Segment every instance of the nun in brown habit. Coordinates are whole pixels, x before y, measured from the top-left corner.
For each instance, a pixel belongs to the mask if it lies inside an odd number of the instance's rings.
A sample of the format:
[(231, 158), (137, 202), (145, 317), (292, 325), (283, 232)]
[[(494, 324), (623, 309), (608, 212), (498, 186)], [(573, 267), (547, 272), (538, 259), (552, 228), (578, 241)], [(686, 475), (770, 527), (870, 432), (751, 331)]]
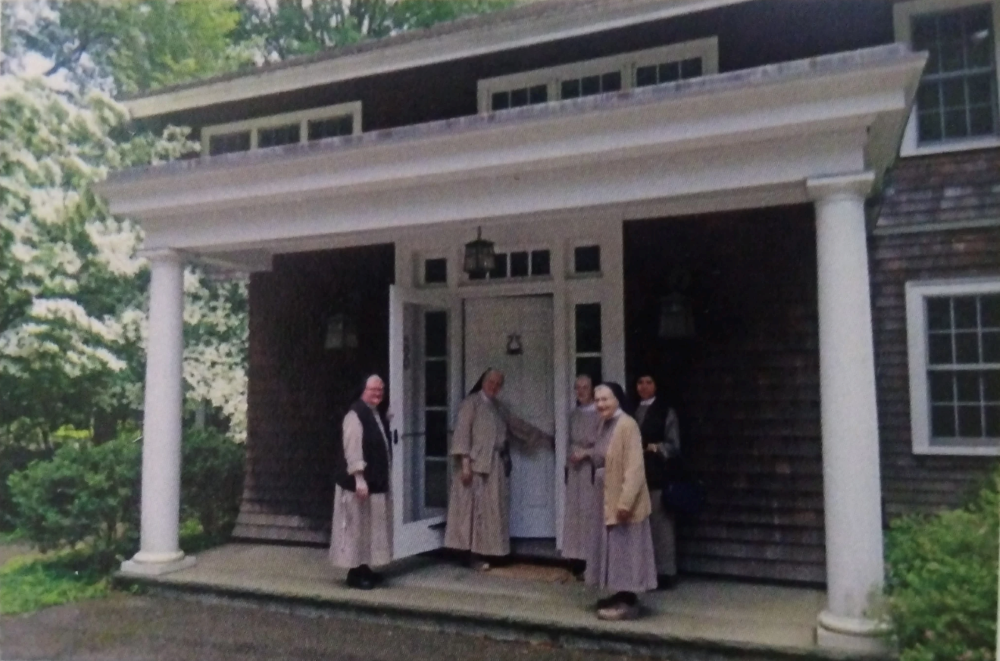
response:
[(554, 444), (553, 437), (515, 416), (498, 398), (504, 382), (504, 375), (500, 370), (488, 369), (460, 405), (449, 454), (455, 459), (457, 465), (450, 492), (444, 546), (453, 549), (467, 551), (478, 558), (474, 564), (478, 570), (489, 570), (489, 562), (481, 556), (497, 558), (510, 554), (509, 523), (509, 475), (511, 468), (508, 440), (513, 439), (532, 449)]

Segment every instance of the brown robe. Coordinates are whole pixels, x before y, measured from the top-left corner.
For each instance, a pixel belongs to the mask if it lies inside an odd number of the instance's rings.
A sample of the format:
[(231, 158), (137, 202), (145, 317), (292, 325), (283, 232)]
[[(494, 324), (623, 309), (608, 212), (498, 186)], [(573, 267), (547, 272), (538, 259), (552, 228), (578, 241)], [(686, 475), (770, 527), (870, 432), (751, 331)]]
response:
[(511, 414), (501, 402), (488, 398), (483, 392), (477, 392), (468, 396), (460, 405), (449, 454), (455, 458), (470, 457), (473, 476), (472, 484), (462, 484), (460, 469), (455, 471), (449, 496), (446, 530), (444, 543), (446, 547), (489, 556), (502, 556), (510, 553), (509, 520), (509, 478), (506, 474), (502, 454), (511, 438), (533, 448), (552, 442), (549, 435)]

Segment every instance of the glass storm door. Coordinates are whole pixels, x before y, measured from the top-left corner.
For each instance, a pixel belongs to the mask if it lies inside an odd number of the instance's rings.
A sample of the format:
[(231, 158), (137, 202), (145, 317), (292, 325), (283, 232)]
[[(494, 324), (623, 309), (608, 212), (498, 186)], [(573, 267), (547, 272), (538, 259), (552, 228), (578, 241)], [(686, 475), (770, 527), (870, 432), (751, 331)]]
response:
[(418, 291), (390, 286), (390, 365), (389, 394), (393, 449), (392, 478), (394, 558), (402, 558), (442, 547), (449, 481), (448, 461), (452, 368), (452, 312), (447, 294), (440, 292)]

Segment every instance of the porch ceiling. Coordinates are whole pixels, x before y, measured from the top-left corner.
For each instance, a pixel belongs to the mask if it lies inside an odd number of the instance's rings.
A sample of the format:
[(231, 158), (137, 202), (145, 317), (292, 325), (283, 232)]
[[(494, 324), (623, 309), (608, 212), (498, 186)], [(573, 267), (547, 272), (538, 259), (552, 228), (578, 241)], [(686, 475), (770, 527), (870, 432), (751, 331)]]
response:
[(870, 170), (880, 177), (894, 159), (925, 58), (898, 44), (718, 75), (632, 91), (222, 157), (196, 159), (117, 173), (100, 186), (114, 213), (132, 217), (145, 228), (147, 249), (170, 248), (208, 253), (255, 250), (274, 252), (311, 247), (351, 233), (396, 236), (406, 228), (459, 221), (480, 222), (606, 208), (626, 217), (803, 202), (808, 199), (804, 181), (811, 177)]

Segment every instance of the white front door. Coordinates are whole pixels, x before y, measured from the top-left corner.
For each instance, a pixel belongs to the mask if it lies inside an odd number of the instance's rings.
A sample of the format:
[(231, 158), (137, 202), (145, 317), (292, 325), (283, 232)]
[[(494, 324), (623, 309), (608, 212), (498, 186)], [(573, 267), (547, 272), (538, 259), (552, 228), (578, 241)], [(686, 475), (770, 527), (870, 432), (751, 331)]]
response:
[[(465, 383), (467, 392), (488, 366), (505, 372), (505, 384), (500, 397), (516, 415), (551, 434), (554, 429), (553, 359), (553, 300), (550, 295), (467, 299), (465, 303)], [(510, 535), (514, 538), (556, 538), (555, 456), (553, 451), (547, 448), (533, 453), (523, 452), (516, 444), (512, 446), (513, 469), (511, 477)]]
[(390, 286), (390, 360), (389, 393), (393, 451), (392, 476), (394, 558), (402, 558), (442, 547), (448, 487), (448, 463), (447, 454), (451, 413), (450, 408), (453, 324), (455, 319), (447, 293), (409, 290)]

